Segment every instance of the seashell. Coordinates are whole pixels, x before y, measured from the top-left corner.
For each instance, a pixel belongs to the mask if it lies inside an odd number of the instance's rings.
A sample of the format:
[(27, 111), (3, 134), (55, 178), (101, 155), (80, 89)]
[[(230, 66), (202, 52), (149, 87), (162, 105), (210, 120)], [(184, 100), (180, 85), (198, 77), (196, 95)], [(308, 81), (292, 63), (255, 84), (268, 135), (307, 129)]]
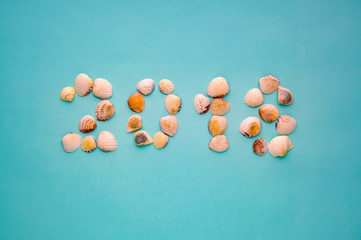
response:
[(60, 94), (60, 99), (64, 101), (71, 102), (73, 101), (75, 94), (75, 89), (72, 87), (67, 87), (63, 88)]
[(278, 99), (278, 103), (284, 105), (291, 105), (293, 102), (294, 98), (292, 93), (289, 89), (279, 86), (277, 89)]
[(101, 150), (104, 152), (108, 152), (115, 151), (117, 148), (117, 142), (113, 134), (108, 131), (102, 131), (98, 136), (97, 140), (97, 144), (100, 150)]
[(290, 134), (296, 129), (297, 123), (295, 119), (285, 114), (278, 118), (275, 124), (277, 133), (281, 135), (286, 135)]
[(175, 87), (173, 83), (170, 80), (166, 79), (162, 79), (159, 83), (159, 88), (160, 92), (164, 93), (165, 94), (170, 94), (174, 91)]
[(267, 152), (267, 142), (262, 138), (258, 138), (260, 139), (255, 140), (253, 144), (253, 149), (254, 153), (256, 153), (258, 155), (262, 156), (266, 154)]
[(204, 113), (208, 112), (210, 105), (210, 99), (204, 95), (202, 94), (197, 94), (194, 99), (194, 108), (197, 113), (202, 114), (206, 114)]
[(226, 118), (222, 116), (213, 116), (210, 120), (208, 124), (208, 128), (209, 132), (212, 136), (221, 135), (227, 130), (228, 126), (228, 122), (227, 118)]
[(148, 95), (152, 93), (154, 91), (155, 85), (154, 80), (150, 79), (143, 79), (137, 84), (136, 89), (138, 92), (144, 95)]
[(175, 114), (179, 112), (181, 108), (181, 98), (173, 94), (169, 94), (171, 95), (167, 95), (166, 99), (165, 97), (165, 102), (164, 102), (166, 110), (171, 114)]
[(261, 122), (259, 118), (255, 117), (246, 117), (248, 118), (244, 119), (240, 125), (239, 130), (241, 133), (243, 135), (248, 138), (254, 137), (258, 135), (260, 133), (261, 129)]
[(213, 115), (218, 115), (220, 116), (226, 114), (230, 109), (230, 105), (225, 99), (219, 98), (215, 98), (210, 105), (210, 113)]
[(94, 82), (93, 90), (93, 94), (97, 97), (101, 99), (107, 99), (111, 97), (112, 95), (112, 86), (108, 80), (101, 78), (97, 78)]
[(171, 136), (173, 137), (176, 133), (178, 129), (178, 121), (176, 117), (172, 115), (167, 115), (169, 116), (162, 117), (160, 120), (160, 125), (162, 132), (169, 136)]
[(254, 88), (250, 90), (246, 93), (245, 100), (246, 105), (250, 106), (251, 107), (256, 107), (262, 104), (264, 100), (264, 98), (262, 93), (258, 88)]
[(210, 83), (207, 89), (207, 93), (210, 97), (215, 98), (219, 98), (223, 97), (227, 95), (230, 89), (228, 83), (226, 79), (222, 77), (215, 77)]
[(151, 137), (148, 133), (143, 130), (138, 130), (140, 131), (135, 132), (134, 137), (136, 145), (139, 146), (147, 145), (153, 143), (153, 141)]
[(99, 102), (95, 109), (95, 116), (98, 121), (107, 121), (112, 118), (115, 112), (115, 111), (114, 107), (111, 101), (107, 100), (103, 100)]
[(142, 126), (142, 120), (140, 115), (135, 115), (137, 114), (130, 116), (127, 122), (127, 131), (128, 133), (131, 132), (135, 131), (141, 128)]
[(76, 93), (80, 96), (85, 96), (89, 94), (92, 91), (93, 87), (93, 80), (87, 75), (83, 73), (81, 73), (75, 78), (74, 82), (74, 86)]
[(275, 157), (281, 157), (285, 156), (287, 152), (293, 148), (292, 142), (288, 136), (278, 136), (274, 138), (268, 143), (268, 149), (271, 154)]
[(264, 94), (268, 94), (272, 93), (277, 89), (280, 84), (280, 81), (276, 78), (274, 76), (268, 75), (269, 76), (265, 76), (259, 79), (259, 83), (260, 89)]
[(165, 133), (159, 131), (159, 132), (156, 133), (153, 138), (153, 144), (156, 149), (160, 149), (166, 147), (168, 143), (168, 136), (164, 134)]
[(93, 117), (89, 115), (86, 115), (79, 121), (78, 126), (79, 131), (83, 133), (88, 133), (93, 131), (97, 126), (97, 125)]
[(218, 135), (214, 137), (213, 137), (209, 143), (209, 149), (210, 149), (216, 152), (222, 152), (226, 151), (229, 147), (229, 143), (226, 137), (227, 136), (222, 135)]
[(81, 143), (81, 137), (79, 134), (73, 133), (67, 133), (62, 139), (62, 144), (64, 151), (69, 152), (73, 152), (78, 149)]
[(143, 95), (137, 92), (138, 93), (135, 93), (128, 98), (128, 105), (131, 110), (139, 113), (143, 111), (145, 107), (145, 100)]
[(278, 118), (280, 113), (277, 107), (271, 104), (263, 104), (259, 109), (259, 115), (261, 119), (269, 123), (274, 121)]
[(89, 153), (95, 150), (95, 149), (97, 145), (95, 140), (93, 136), (88, 136), (84, 138), (81, 143), (81, 149), (85, 152)]

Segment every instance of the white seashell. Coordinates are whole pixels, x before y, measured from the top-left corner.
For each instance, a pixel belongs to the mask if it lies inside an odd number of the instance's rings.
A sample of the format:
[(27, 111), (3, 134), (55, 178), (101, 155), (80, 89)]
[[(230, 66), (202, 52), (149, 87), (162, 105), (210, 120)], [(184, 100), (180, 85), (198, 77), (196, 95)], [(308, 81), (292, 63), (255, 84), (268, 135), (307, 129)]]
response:
[(164, 93), (165, 94), (170, 94), (174, 91), (175, 87), (173, 83), (170, 80), (166, 79), (162, 79), (159, 83), (159, 88), (160, 92)]
[(97, 144), (98, 146), (100, 150), (101, 150), (104, 152), (108, 152), (115, 151), (117, 148), (117, 142), (113, 134), (108, 131), (103, 131), (98, 135)]
[(80, 96), (85, 96), (89, 94), (92, 91), (93, 87), (93, 80), (87, 75), (83, 73), (80, 73), (76, 78), (74, 81), (74, 86), (76, 93)]
[(227, 130), (228, 126), (228, 122), (227, 118), (226, 118), (222, 116), (213, 116), (210, 120), (208, 124), (208, 128), (209, 132), (212, 136), (221, 135)]
[(222, 152), (226, 151), (229, 147), (229, 143), (226, 137), (227, 136), (222, 135), (218, 135), (214, 137), (213, 137), (209, 143), (209, 149), (210, 149), (216, 152)]
[(253, 149), (254, 153), (256, 153), (258, 155), (262, 156), (266, 154), (267, 152), (267, 142), (262, 138), (258, 138), (260, 139), (255, 140), (253, 144)]
[(275, 124), (277, 133), (281, 135), (288, 135), (290, 134), (296, 129), (297, 123), (295, 119), (285, 114), (278, 118)]
[(261, 129), (261, 122), (259, 118), (255, 117), (246, 117), (248, 118), (244, 119), (240, 125), (239, 130), (241, 133), (243, 135), (248, 138), (254, 137), (258, 135), (260, 133)]
[(83, 133), (88, 133), (93, 131), (97, 126), (97, 125), (93, 117), (89, 115), (86, 115), (79, 121), (78, 126), (79, 131)]
[(246, 105), (250, 106), (251, 107), (256, 107), (262, 104), (264, 100), (264, 98), (262, 93), (258, 88), (254, 88), (250, 90), (246, 93), (245, 100)]
[(261, 119), (269, 123), (275, 121), (279, 116), (279, 111), (277, 107), (271, 104), (265, 104), (260, 107), (259, 108), (259, 115)]
[(149, 145), (149, 144), (153, 143), (153, 141), (150, 135), (146, 132), (142, 130), (138, 130), (140, 131), (135, 132), (134, 136), (135, 142), (137, 146)]
[(230, 105), (225, 99), (219, 98), (215, 98), (210, 105), (210, 112), (212, 115), (216, 115), (220, 116), (226, 114), (230, 109)]
[(114, 115), (115, 111), (115, 109), (110, 100), (103, 100), (99, 102), (96, 107), (95, 112), (96, 119), (99, 121), (106, 121), (110, 119)]
[(154, 91), (155, 85), (154, 80), (150, 79), (143, 79), (137, 84), (136, 89), (138, 92), (144, 95), (148, 95), (152, 93)]
[(268, 75), (269, 76), (265, 76), (259, 79), (259, 83), (260, 89), (264, 94), (268, 94), (272, 93), (277, 89), (280, 84), (280, 81), (276, 78), (274, 76)]
[(93, 136), (88, 136), (84, 138), (81, 143), (81, 149), (85, 152), (89, 153), (94, 151), (97, 145), (95, 140)]
[(206, 114), (204, 113), (208, 112), (210, 105), (210, 99), (203, 94), (197, 94), (194, 99), (194, 108), (197, 113), (202, 114)]
[(271, 154), (275, 157), (281, 157), (285, 156), (287, 152), (293, 148), (292, 142), (288, 136), (278, 136), (274, 138), (268, 143), (268, 149)]
[(211, 97), (215, 98), (219, 98), (223, 97), (227, 95), (230, 89), (228, 83), (226, 79), (222, 77), (215, 77), (210, 83), (207, 89), (207, 94)]
[(176, 133), (178, 129), (178, 121), (176, 117), (172, 115), (167, 115), (169, 116), (162, 117), (160, 120), (160, 124), (162, 132), (169, 136), (173, 137)]
[(127, 122), (127, 131), (128, 133), (131, 132), (135, 131), (141, 128), (142, 126), (142, 120), (140, 115), (135, 114), (135, 115), (130, 116)]
[(179, 112), (181, 108), (181, 98), (173, 94), (169, 94), (171, 95), (167, 95), (164, 102), (166, 110), (171, 114), (175, 114)]
[(278, 98), (278, 103), (284, 105), (291, 105), (293, 102), (294, 98), (292, 93), (289, 89), (279, 86), (277, 90)]
[(160, 149), (166, 147), (168, 143), (168, 136), (164, 134), (165, 133), (159, 131), (159, 132), (156, 133), (153, 138), (153, 144), (156, 149)]
[(111, 97), (112, 95), (112, 86), (108, 80), (101, 78), (97, 78), (94, 82), (93, 90), (93, 94), (97, 97), (101, 99), (107, 99)]
[(69, 152), (73, 152), (78, 149), (81, 143), (81, 137), (79, 134), (73, 133), (67, 133), (62, 139), (62, 144), (64, 151)]
[(67, 87), (63, 88), (60, 94), (60, 99), (64, 101), (71, 102), (73, 101), (75, 94), (75, 89), (72, 87)]

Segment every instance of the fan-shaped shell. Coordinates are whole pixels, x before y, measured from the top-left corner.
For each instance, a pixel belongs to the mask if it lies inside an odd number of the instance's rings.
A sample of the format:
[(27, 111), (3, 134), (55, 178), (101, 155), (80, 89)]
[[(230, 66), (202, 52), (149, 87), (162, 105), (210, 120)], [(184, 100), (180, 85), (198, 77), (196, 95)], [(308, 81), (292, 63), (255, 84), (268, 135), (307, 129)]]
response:
[(64, 151), (69, 152), (73, 152), (78, 149), (81, 143), (81, 137), (79, 134), (73, 133), (67, 133), (62, 139), (62, 144)]
[(284, 105), (291, 105), (293, 102), (294, 98), (292, 93), (289, 89), (279, 86), (277, 90), (278, 98), (278, 103)]
[(149, 145), (149, 144), (153, 143), (153, 141), (151, 137), (146, 131), (140, 130), (136, 132), (135, 132), (134, 136), (135, 142), (137, 146)]
[(100, 121), (106, 121), (110, 119), (114, 115), (115, 111), (115, 109), (111, 101), (107, 100), (103, 100), (97, 104), (95, 111), (95, 115), (97, 120)]
[(293, 148), (292, 142), (288, 136), (278, 136), (274, 138), (268, 143), (268, 149), (271, 154), (275, 157), (281, 157), (285, 156), (287, 152)]
[(281, 135), (287, 135), (292, 133), (296, 128), (297, 124), (296, 120), (288, 115), (285, 114), (278, 118), (275, 124), (277, 133)]
[(138, 93), (135, 93), (128, 98), (128, 105), (131, 110), (139, 113), (143, 111), (145, 107), (145, 100), (143, 95), (137, 92)]
[(87, 75), (83, 73), (81, 73), (75, 78), (74, 82), (74, 86), (76, 93), (80, 96), (85, 96), (89, 94), (92, 91), (93, 87), (93, 80)]
[(159, 88), (160, 92), (164, 93), (165, 94), (170, 94), (174, 91), (175, 87), (173, 83), (170, 80), (166, 79), (162, 79), (159, 83)]
[(159, 132), (156, 133), (153, 138), (153, 144), (156, 149), (160, 149), (166, 147), (168, 143), (168, 136), (164, 134), (165, 133), (159, 131)]
[(89, 115), (86, 115), (79, 121), (78, 128), (80, 132), (84, 133), (88, 133), (93, 131), (97, 126), (97, 125), (93, 117)]
[(212, 136), (221, 135), (227, 130), (228, 126), (228, 122), (227, 118), (226, 118), (222, 116), (212, 116), (208, 124), (208, 128), (209, 132)]
[(280, 113), (277, 107), (271, 104), (263, 104), (259, 109), (259, 115), (261, 119), (269, 123), (274, 121), (278, 118)]
[(226, 114), (230, 109), (230, 105), (225, 99), (219, 98), (215, 98), (210, 105), (210, 113), (213, 115), (218, 115), (220, 116)]
[(173, 94), (169, 94), (171, 95), (167, 95), (164, 102), (166, 110), (171, 114), (175, 114), (179, 112), (181, 108), (182, 104), (181, 103), (181, 98)]
[(176, 133), (178, 129), (178, 121), (176, 117), (172, 115), (167, 115), (169, 116), (162, 117), (160, 120), (160, 125), (162, 132), (169, 136), (174, 136)]
[(73, 101), (75, 94), (75, 89), (72, 87), (67, 87), (63, 88), (60, 94), (60, 99), (64, 101), (71, 102)]
[(112, 86), (108, 80), (101, 78), (97, 78), (94, 82), (93, 90), (93, 94), (97, 97), (101, 99), (107, 99), (111, 97), (112, 95)]
[(258, 88), (254, 88), (250, 90), (246, 93), (245, 100), (246, 105), (250, 106), (251, 107), (256, 107), (262, 104), (264, 100), (264, 98), (262, 93)]
[(128, 133), (131, 132), (135, 131), (141, 128), (142, 126), (142, 120), (140, 115), (135, 115), (137, 114), (130, 116), (127, 122), (127, 131)]
[(255, 140), (253, 144), (253, 149), (254, 153), (256, 153), (258, 155), (262, 156), (266, 154), (267, 152), (267, 142), (262, 138), (258, 138), (260, 139)]
[(215, 77), (210, 83), (207, 89), (207, 93), (210, 97), (215, 98), (219, 98), (223, 97), (227, 95), (230, 89), (228, 83), (226, 79), (222, 77)]
[(210, 149), (216, 152), (222, 152), (226, 151), (229, 147), (229, 143), (226, 137), (227, 136), (222, 135), (218, 135), (214, 137), (213, 137), (209, 143), (209, 149)]
[(144, 95), (148, 95), (152, 93), (154, 91), (155, 85), (154, 80), (152, 79), (143, 79), (137, 84), (136, 89), (138, 92)]
[(254, 137), (258, 135), (260, 133), (261, 129), (261, 122), (259, 118), (255, 117), (246, 117), (248, 118), (244, 119), (240, 125), (239, 130), (241, 133), (243, 135), (248, 138)]
[(269, 76), (265, 76), (259, 79), (259, 83), (260, 89), (264, 94), (268, 94), (272, 93), (277, 89), (280, 84), (280, 81), (276, 78), (274, 76), (268, 75)]
[(100, 150), (101, 150), (104, 152), (108, 152), (115, 151), (117, 148), (117, 142), (113, 134), (108, 131), (102, 131), (98, 136), (97, 140), (97, 144)]
[(210, 106), (210, 99), (203, 94), (197, 94), (194, 99), (194, 108), (197, 113), (201, 114), (205, 114), (209, 110)]
[(95, 150), (95, 149), (97, 145), (95, 140), (93, 136), (88, 136), (84, 138), (81, 143), (81, 149), (85, 152), (89, 153)]

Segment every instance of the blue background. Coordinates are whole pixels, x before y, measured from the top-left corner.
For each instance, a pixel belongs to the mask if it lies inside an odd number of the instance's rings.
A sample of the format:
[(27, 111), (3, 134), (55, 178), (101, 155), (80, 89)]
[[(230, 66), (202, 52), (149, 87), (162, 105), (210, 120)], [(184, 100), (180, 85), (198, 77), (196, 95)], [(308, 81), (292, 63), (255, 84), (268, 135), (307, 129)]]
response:
[[(0, 239), (310, 239), (361, 239), (361, 163), (360, 159), (361, 45), (360, 1), (179, 1), (16, 1), (0, 1), (0, 97), (1, 103), (0, 128)], [(281, 81), (281, 85), (292, 90), (296, 101), (289, 107), (279, 107), (281, 114), (287, 113), (297, 119), (298, 127), (291, 137), (295, 148), (284, 158), (273, 158), (269, 153), (261, 158), (252, 152), (253, 139), (246, 139), (238, 131), (239, 123), (248, 116), (257, 116), (257, 109), (248, 108), (242, 101), (249, 88), (258, 87), (258, 79), (265, 74), (276, 75)], [(176, 84), (176, 94), (182, 97), (183, 107), (178, 116), (180, 128), (166, 148), (160, 151), (151, 146), (140, 148), (135, 146), (132, 134), (126, 134), (126, 122), (131, 113), (125, 100), (135, 91), (136, 83), (143, 78), (170, 79)], [(98, 124), (98, 128), (91, 135), (97, 136), (102, 129), (112, 131), (118, 140), (118, 149), (112, 153), (103, 153), (98, 149), (89, 155), (79, 150), (69, 155), (63, 151), (60, 140), (68, 131), (77, 131), (77, 123), (84, 114), (92, 114), (99, 100), (92, 95), (83, 98), (76, 96), (71, 104), (60, 101), (59, 94), (63, 87), (72, 86), (75, 76), (83, 71), (93, 78), (104, 77), (113, 84), (113, 101), (117, 113), (110, 121)], [(228, 115), (229, 127), (226, 133), (231, 146), (227, 152), (219, 154), (208, 150), (209, 134), (206, 126), (211, 115), (198, 116), (193, 109), (193, 98), (198, 93), (205, 93), (209, 82), (216, 76), (226, 76), (232, 90), (226, 98), (232, 107)], [(146, 98), (146, 108), (142, 115), (145, 130), (152, 135), (159, 130), (159, 118), (167, 114), (163, 105), (165, 96), (157, 90)], [(273, 124), (262, 122), (263, 128), (260, 136), (269, 141), (276, 136)], [(265, 102), (276, 104), (276, 93), (265, 96)]]

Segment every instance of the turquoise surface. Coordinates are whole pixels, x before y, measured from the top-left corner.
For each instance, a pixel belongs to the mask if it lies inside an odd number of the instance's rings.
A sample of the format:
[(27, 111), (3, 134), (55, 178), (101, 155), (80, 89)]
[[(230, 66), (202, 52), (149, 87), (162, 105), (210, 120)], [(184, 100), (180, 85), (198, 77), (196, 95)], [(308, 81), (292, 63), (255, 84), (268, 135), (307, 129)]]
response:
[[(0, 239), (280, 239), (361, 239), (361, 163), (360, 159), (361, 45), (360, 1), (137, 1), (15, 1), (0, 2), (0, 98), (1, 102), (0, 141)], [(296, 99), (290, 107), (279, 106), (281, 114), (289, 114), (297, 119), (298, 127), (290, 137), (295, 148), (283, 158), (273, 158), (270, 154), (260, 157), (251, 152), (254, 139), (247, 139), (238, 132), (239, 123), (248, 116), (257, 116), (257, 110), (246, 106), (242, 101), (248, 89), (258, 87), (258, 79), (265, 74), (277, 75), (283, 86), (293, 90)], [(178, 115), (179, 131), (166, 148), (160, 151), (151, 146), (139, 148), (135, 146), (133, 136), (125, 131), (127, 118), (132, 114), (127, 105), (127, 98), (134, 92), (137, 82), (143, 78), (171, 79), (176, 85), (175, 94), (182, 98), (183, 108)], [(112, 83), (116, 114), (110, 121), (98, 123), (98, 128), (89, 135), (97, 136), (102, 129), (113, 132), (118, 142), (118, 149), (112, 153), (103, 153), (98, 149), (89, 155), (79, 150), (70, 154), (63, 151), (60, 140), (69, 131), (76, 131), (79, 118), (92, 113), (99, 100), (91, 94), (82, 98), (77, 95), (72, 103), (64, 103), (58, 98), (62, 88), (73, 84), (74, 79), (79, 72), (85, 72), (93, 78), (104, 77)], [(221, 155), (208, 150), (209, 134), (206, 127), (211, 114), (197, 115), (193, 109), (193, 98), (198, 93), (205, 93), (209, 82), (216, 76), (225, 76), (232, 90), (226, 97), (232, 108), (227, 115), (229, 126), (226, 135), (230, 143), (230, 149)], [(146, 109), (142, 114), (144, 129), (152, 135), (159, 130), (159, 118), (167, 113), (163, 105), (165, 96), (157, 90), (146, 98)], [(269, 141), (276, 136), (273, 124), (262, 123), (261, 137)], [(265, 96), (265, 102), (277, 105), (275, 93)]]

